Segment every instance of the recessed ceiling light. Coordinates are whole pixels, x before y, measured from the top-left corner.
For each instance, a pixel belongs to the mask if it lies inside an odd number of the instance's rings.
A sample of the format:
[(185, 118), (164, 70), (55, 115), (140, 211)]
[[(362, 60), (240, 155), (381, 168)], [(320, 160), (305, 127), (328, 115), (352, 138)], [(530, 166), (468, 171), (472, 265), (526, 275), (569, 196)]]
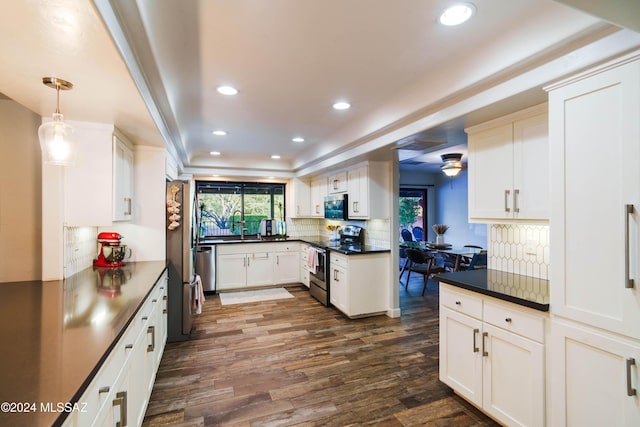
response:
[(210, 154), (215, 156), (219, 156), (221, 153), (218, 151), (211, 151)]
[(220, 94), (227, 95), (236, 95), (238, 92), (239, 91), (235, 88), (230, 86), (219, 86), (217, 89), (217, 90)]
[(280, 159), (280, 155), (273, 155), (272, 154), (271, 159)]
[(476, 9), (474, 5), (470, 3), (460, 3), (449, 7), (440, 15), (439, 21), (442, 25), (449, 26), (453, 26), (461, 24), (465, 22), (472, 17), (475, 13)]
[(344, 110), (349, 108), (352, 106), (347, 102), (341, 101), (333, 104), (333, 108), (339, 110)]
[(212, 133), (217, 136), (223, 136), (227, 135), (227, 132), (223, 130), (216, 130), (212, 132)]
[(304, 138), (300, 137), (295, 137), (291, 140), (294, 142), (304, 142)]

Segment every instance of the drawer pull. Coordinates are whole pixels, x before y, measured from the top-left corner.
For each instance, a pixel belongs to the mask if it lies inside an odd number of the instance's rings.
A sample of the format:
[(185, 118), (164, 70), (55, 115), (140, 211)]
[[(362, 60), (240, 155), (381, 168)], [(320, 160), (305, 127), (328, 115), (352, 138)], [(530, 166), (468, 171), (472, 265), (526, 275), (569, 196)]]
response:
[(456, 301), (455, 304), (459, 306), (461, 305), (461, 301)]
[(125, 347), (125, 349), (131, 349), (133, 348), (133, 344), (126, 344)]
[(123, 391), (116, 394), (116, 399), (113, 400), (113, 406), (119, 406), (120, 417), (120, 421), (116, 423), (116, 427), (123, 427), (127, 426), (127, 391)]
[(477, 328), (473, 330), (473, 352), (479, 352), (479, 348), (477, 346), (477, 334), (481, 331)]
[(486, 351), (486, 347), (485, 338), (488, 337), (488, 332), (483, 332), (482, 337), (482, 356), (484, 357), (488, 356), (488, 352)]
[(634, 288), (635, 284), (630, 272), (630, 231), (629, 220), (630, 216), (634, 213), (634, 204), (625, 204), (625, 235), (624, 262), (625, 284), (625, 288)]
[(143, 316), (142, 319), (144, 321), (148, 320), (148, 317), (147, 316)]
[(626, 361), (626, 369), (627, 391), (627, 396), (633, 396), (637, 395), (637, 390), (632, 387), (631, 375), (632, 377), (631, 368), (632, 366), (636, 364), (635, 362), (635, 358), (627, 358)]
[(510, 317), (506, 317), (508, 318), (505, 318), (505, 322), (510, 323), (512, 322), (512, 319)]
[(167, 314), (167, 309), (163, 309), (162, 313), (165, 314)]
[(147, 352), (153, 352), (155, 349), (155, 326), (149, 326), (147, 330), (148, 335), (150, 332), (152, 336), (152, 343), (148, 345), (147, 350)]
[(102, 386), (104, 387), (100, 387), (98, 391), (100, 393), (98, 394), (107, 393), (110, 391), (110, 386)]
[(156, 303), (157, 301), (157, 299), (153, 299), (152, 302), (152, 303)]
[(167, 295), (164, 295), (162, 299), (165, 301), (167, 300)]

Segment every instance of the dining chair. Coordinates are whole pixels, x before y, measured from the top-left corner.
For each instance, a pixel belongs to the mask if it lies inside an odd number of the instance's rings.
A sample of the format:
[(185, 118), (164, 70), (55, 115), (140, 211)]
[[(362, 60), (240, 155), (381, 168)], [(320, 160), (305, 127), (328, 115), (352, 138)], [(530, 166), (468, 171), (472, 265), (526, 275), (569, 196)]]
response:
[(410, 278), (411, 272), (415, 272), (423, 275), (424, 279), (423, 285), (422, 296), (425, 293), (429, 277), (434, 274), (444, 272), (444, 268), (435, 266), (435, 257), (427, 255), (423, 252), (419, 250), (406, 248), (406, 252), (409, 264), (407, 276), (407, 280), (405, 286), (405, 290), (407, 290)]
[(487, 250), (482, 250), (474, 255), (466, 268), (467, 270), (482, 269), (487, 269)]
[(423, 239), (423, 231), (422, 227), (414, 227), (412, 230), (414, 236), (416, 241), (422, 241)]
[(413, 236), (411, 232), (407, 229), (402, 229), (401, 231), (401, 235), (404, 241), (413, 241)]

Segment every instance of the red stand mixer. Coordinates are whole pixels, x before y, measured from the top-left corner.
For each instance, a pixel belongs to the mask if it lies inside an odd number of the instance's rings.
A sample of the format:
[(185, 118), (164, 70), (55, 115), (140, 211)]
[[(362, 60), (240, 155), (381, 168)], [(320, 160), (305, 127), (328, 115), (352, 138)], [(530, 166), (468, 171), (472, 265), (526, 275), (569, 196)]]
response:
[(97, 259), (92, 262), (95, 267), (120, 267), (125, 265), (124, 259), (127, 255), (127, 246), (120, 243), (123, 236), (115, 232), (102, 232), (97, 235), (97, 240), (100, 245)]

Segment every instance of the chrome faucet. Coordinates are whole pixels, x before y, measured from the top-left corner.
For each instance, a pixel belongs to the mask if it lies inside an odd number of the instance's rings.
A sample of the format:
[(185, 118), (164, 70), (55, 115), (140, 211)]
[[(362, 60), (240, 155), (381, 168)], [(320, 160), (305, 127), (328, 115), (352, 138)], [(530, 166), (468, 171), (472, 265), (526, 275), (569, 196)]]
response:
[(240, 219), (239, 223), (241, 226), (241, 240), (244, 240), (245, 236), (244, 234), (247, 229), (245, 228), (245, 224), (244, 215), (242, 211), (238, 209), (232, 213), (232, 232), (235, 231), (235, 214), (240, 212), (241, 217), (241, 221)]

